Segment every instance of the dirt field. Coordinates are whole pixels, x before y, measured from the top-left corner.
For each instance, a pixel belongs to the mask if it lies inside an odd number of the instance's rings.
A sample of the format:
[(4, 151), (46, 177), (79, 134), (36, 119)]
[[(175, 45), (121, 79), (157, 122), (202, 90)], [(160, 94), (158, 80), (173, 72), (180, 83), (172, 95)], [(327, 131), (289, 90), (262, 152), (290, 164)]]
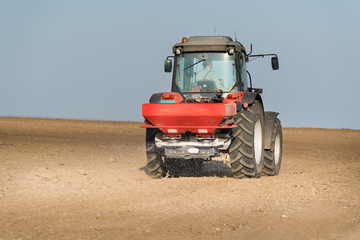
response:
[(360, 239), (360, 130), (284, 129), (284, 147), (282, 168), (279, 176), (256, 179), (231, 179), (228, 167), (220, 161), (205, 163), (203, 177), (186, 177), (155, 180), (146, 175), (144, 130), (139, 128), (140, 123), (118, 122), (102, 122), (10, 118), (0, 118), (0, 239)]

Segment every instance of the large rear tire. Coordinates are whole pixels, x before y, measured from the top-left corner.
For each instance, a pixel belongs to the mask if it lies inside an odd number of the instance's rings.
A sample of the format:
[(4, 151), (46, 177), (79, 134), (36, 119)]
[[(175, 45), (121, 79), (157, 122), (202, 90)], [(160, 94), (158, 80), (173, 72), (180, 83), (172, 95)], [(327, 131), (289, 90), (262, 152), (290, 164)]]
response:
[(264, 167), (263, 172), (267, 175), (271, 176), (278, 175), (280, 170), (282, 159), (282, 144), (283, 140), (282, 137), (282, 128), (280, 120), (277, 117), (276, 119), (273, 126), (272, 127), (272, 134), (271, 138), (270, 149), (269, 150), (265, 150), (264, 157), (265, 155), (264, 162)]
[(160, 151), (157, 147), (155, 143), (155, 136), (159, 131), (159, 129), (147, 128), (146, 131), (146, 150), (147, 160), (148, 174), (153, 178), (161, 178), (165, 176), (166, 172), (166, 170), (164, 164), (162, 151)]
[(264, 157), (264, 113), (262, 105), (257, 99), (255, 102), (246, 109), (242, 109), (235, 117), (235, 123), (239, 127), (232, 129), (231, 134), (232, 141), (229, 147), (231, 170), (234, 178), (241, 178), (245, 177), (254, 178), (260, 177), (262, 173)]

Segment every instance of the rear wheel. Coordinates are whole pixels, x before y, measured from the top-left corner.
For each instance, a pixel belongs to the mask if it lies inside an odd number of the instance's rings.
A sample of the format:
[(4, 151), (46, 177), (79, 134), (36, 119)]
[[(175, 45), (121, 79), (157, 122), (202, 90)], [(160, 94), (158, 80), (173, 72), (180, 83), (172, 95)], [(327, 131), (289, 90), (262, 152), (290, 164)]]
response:
[(235, 123), (239, 127), (232, 129), (231, 133), (232, 141), (230, 145), (229, 150), (231, 169), (234, 178), (253, 177), (260, 177), (263, 169), (264, 153), (264, 113), (262, 105), (257, 99), (255, 102), (246, 109), (242, 109), (235, 117)]
[(161, 150), (157, 148), (157, 147), (155, 143), (155, 136), (159, 131), (158, 129), (148, 128), (146, 130), (146, 149), (147, 161), (148, 173), (151, 177), (156, 178), (161, 178), (165, 176), (166, 171), (163, 160), (163, 155)]
[(282, 128), (280, 120), (276, 118), (276, 119), (273, 126), (271, 139), (270, 148), (269, 150), (265, 150), (264, 157), (265, 155), (264, 162), (264, 168), (263, 170), (265, 174), (271, 176), (278, 175), (279, 173), (280, 168), (282, 159)]

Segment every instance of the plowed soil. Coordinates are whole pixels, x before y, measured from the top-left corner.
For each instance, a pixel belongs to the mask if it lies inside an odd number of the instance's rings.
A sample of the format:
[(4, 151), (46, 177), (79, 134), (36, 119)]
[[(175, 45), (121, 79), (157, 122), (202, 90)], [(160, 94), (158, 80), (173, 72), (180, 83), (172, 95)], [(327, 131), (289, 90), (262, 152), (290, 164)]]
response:
[(0, 239), (360, 239), (360, 130), (299, 129), (284, 128), (284, 147), (282, 168), (279, 176), (254, 179), (233, 179), (227, 165), (220, 160), (206, 163), (201, 177), (186, 176), (178, 178), (152, 179), (146, 174), (145, 130), (140, 128), (141, 123), (5, 118), (0, 118)]

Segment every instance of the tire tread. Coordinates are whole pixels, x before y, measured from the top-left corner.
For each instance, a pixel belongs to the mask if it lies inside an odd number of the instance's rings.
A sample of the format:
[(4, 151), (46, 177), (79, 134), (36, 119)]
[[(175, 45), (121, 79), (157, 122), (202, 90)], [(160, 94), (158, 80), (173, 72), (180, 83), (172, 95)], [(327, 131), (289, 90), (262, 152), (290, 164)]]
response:
[[(238, 125), (238, 128), (233, 129), (231, 134), (232, 140), (229, 148), (231, 171), (234, 178), (255, 177), (259, 177), (261, 174), (261, 169), (259, 173), (259, 165), (257, 166), (255, 161), (253, 152), (254, 142), (253, 138), (254, 134), (255, 119), (257, 118), (257, 113), (262, 119), (262, 123), (264, 123), (264, 116), (262, 106), (260, 102), (256, 100), (254, 103), (247, 108), (240, 111), (235, 118), (235, 124)], [(261, 161), (260, 168), (262, 169), (263, 164)]]

